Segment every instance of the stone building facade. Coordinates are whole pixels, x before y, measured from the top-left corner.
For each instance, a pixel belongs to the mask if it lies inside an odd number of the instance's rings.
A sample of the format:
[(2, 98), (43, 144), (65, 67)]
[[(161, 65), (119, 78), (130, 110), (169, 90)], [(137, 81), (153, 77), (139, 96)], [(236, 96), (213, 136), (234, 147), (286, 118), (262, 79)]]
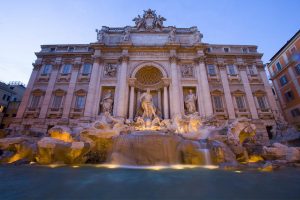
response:
[(149, 9), (141, 16), (134, 18), (135, 26), (130, 26), (115, 28), (103, 26), (101, 30), (97, 30), (97, 41), (89, 44), (41, 45), (41, 51), (36, 53), (37, 58), (22, 102), (19, 109), (15, 126), (45, 132), (50, 127), (57, 124), (75, 126), (79, 123), (88, 123), (94, 121), (104, 110), (110, 112), (113, 116), (133, 120), (139, 115), (140, 101), (142, 93), (148, 89), (153, 97), (153, 103), (160, 119), (171, 119), (175, 117), (184, 115), (188, 112), (186, 99), (190, 94), (195, 104), (195, 110), (201, 117), (209, 117), (214, 116), (218, 119), (231, 121), (237, 118), (244, 117), (254, 122), (266, 138), (266, 126), (274, 126), (278, 110), (261, 60), (262, 54), (257, 52), (257, 45), (233, 45), (211, 44), (202, 42), (202, 35), (196, 27), (184, 28), (178, 28), (171, 26), (164, 26), (163, 22), (167, 20)]
[(283, 114), (287, 122), (295, 126), (300, 130), (300, 29), (271, 59), (269, 64), (267, 66), (271, 76), (271, 79), (273, 82), (274, 87), (279, 98), (280, 104), (283, 111)]

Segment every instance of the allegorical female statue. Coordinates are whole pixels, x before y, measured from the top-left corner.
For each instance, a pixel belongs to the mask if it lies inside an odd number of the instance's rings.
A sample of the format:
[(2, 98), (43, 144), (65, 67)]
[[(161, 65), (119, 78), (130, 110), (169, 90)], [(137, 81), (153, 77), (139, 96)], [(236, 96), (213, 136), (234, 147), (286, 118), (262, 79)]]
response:
[(193, 94), (193, 92), (190, 88), (189, 93), (185, 98), (185, 102), (186, 110), (188, 114), (192, 114), (196, 112), (196, 102), (197, 98), (195, 94)]
[(148, 90), (142, 94), (141, 94), (140, 98), (141, 104), (142, 110), (143, 108), (143, 113), (142, 117), (145, 118), (145, 117), (151, 119), (153, 118), (151, 117), (156, 117), (155, 108), (155, 107), (152, 101), (152, 95), (150, 93), (150, 89), (146, 89)]
[(112, 111), (113, 100), (113, 96), (111, 90), (108, 90), (104, 97), (103, 98), (101, 103), (102, 105), (102, 112), (107, 112), (111, 113)]

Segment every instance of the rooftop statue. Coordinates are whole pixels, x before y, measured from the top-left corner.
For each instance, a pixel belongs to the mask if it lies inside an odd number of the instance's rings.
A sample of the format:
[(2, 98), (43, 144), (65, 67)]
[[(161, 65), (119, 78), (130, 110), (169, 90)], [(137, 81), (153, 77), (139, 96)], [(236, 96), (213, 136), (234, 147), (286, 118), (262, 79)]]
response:
[(147, 9), (149, 10), (144, 11), (143, 17), (142, 17), (139, 15), (133, 19), (138, 30), (143, 29), (148, 30), (152, 30), (156, 28), (160, 28), (159, 29), (163, 28), (163, 22), (167, 19), (159, 15), (157, 16), (155, 10)]

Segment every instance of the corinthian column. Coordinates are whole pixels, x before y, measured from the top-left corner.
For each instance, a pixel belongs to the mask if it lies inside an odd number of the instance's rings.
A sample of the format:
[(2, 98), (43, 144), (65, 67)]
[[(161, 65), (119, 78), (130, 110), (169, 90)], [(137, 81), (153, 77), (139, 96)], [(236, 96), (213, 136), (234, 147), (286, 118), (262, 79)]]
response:
[(71, 76), (67, 92), (66, 97), (64, 102), (62, 118), (64, 119), (68, 119), (71, 108), (72, 101), (75, 88), (77, 79), (80, 66), (79, 62), (78, 64), (75, 64), (72, 69)]
[(128, 103), (128, 99), (126, 99), (127, 89), (127, 70), (129, 58), (127, 54), (128, 52), (123, 50), (123, 56), (121, 57), (121, 61), (122, 63), (120, 68), (120, 72), (118, 77), (117, 90), (117, 99), (116, 106), (117, 104), (116, 111), (116, 116), (126, 118), (126, 108)]
[(201, 95), (203, 103), (201, 104), (203, 105), (202, 108), (204, 112), (206, 117), (213, 115), (213, 111), (211, 98), (209, 86), (207, 75), (206, 68), (204, 61), (204, 56), (201, 56), (197, 58), (198, 64), (198, 70), (197, 70), (199, 74), (198, 75), (199, 79), (197, 80), (200, 81)]
[(39, 113), (39, 118), (45, 118), (47, 113), (51, 98), (53, 91), (54, 85), (55, 85), (58, 72), (60, 64), (61, 64), (60, 61), (56, 61), (56, 62), (53, 67), (53, 71), (52, 69), (50, 77), (48, 84), (41, 108), (40, 115)]
[(170, 57), (171, 73), (172, 81), (171, 79), (172, 99), (172, 105), (171, 114), (172, 118), (177, 115), (181, 115), (180, 108), (180, 99), (179, 84), (177, 66), (177, 57), (174, 55)]
[(233, 103), (232, 101), (230, 89), (228, 80), (227, 73), (225, 66), (222, 64), (223, 65), (219, 65), (220, 70), (220, 74), (224, 91), (226, 105), (229, 117), (229, 119), (235, 119), (235, 113)]
[(30, 95), (32, 91), (34, 83), (37, 77), (39, 69), (41, 69), (42, 64), (33, 64), (34, 67), (32, 72), (28, 83), (24, 94), (22, 100), (22, 101), (18, 109), (17, 115), (16, 118), (22, 118), (27, 106), (28, 106)]
[(167, 78), (163, 78), (164, 85), (163, 98), (164, 119), (169, 119), (169, 108), (168, 95), (169, 97), (168, 92), (168, 88), (167, 88), (170, 82), (171, 81)]
[(94, 61), (91, 74), (88, 90), (87, 96), (85, 104), (84, 118), (87, 120), (91, 120), (93, 116), (93, 112), (94, 104), (99, 102), (95, 102), (96, 95), (95, 94), (97, 93), (97, 89), (99, 90), (99, 88), (97, 88), (97, 83), (99, 78), (100, 63), (102, 62), (100, 55), (100, 50), (96, 50), (94, 57)]
[(129, 113), (129, 119), (133, 119), (134, 115), (133, 116), (134, 112), (134, 104), (135, 100), (134, 93), (135, 89), (134, 84), (136, 79), (135, 78), (131, 78), (130, 80), (129, 78), (130, 92), (130, 98)]
[(244, 66), (240, 66), (240, 73), (242, 81), (245, 91), (247, 100), (249, 105), (249, 110), (250, 108), (251, 115), (253, 119), (258, 119), (258, 115), (255, 103), (252, 92), (247, 75), (246, 70)]

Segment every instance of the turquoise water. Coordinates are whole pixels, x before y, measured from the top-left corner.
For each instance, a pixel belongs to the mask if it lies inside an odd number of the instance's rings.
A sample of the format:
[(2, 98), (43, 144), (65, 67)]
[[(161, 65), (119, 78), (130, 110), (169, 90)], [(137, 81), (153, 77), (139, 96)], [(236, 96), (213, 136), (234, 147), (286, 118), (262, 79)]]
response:
[(0, 166), (0, 199), (300, 199), (300, 169), (288, 168), (273, 172), (244, 171), (240, 172), (197, 168), (191, 169), (163, 169), (159, 170), (139, 169), (128, 169), (118, 168), (112, 169), (89, 166), (74, 168), (68, 166), (52, 168), (48, 167), (27, 165), (29, 166)]

